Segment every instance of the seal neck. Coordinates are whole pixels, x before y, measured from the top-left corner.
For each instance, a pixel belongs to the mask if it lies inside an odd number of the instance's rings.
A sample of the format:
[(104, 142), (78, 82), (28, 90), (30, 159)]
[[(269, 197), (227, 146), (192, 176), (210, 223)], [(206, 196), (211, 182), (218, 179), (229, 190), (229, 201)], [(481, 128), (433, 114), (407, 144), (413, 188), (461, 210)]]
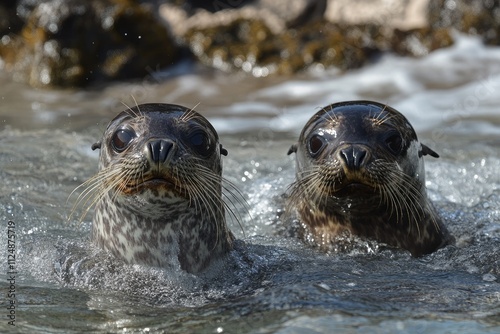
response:
[(139, 264), (165, 268), (173, 268), (178, 267), (191, 273), (197, 273), (206, 268), (212, 260), (223, 255), (232, 249), (233, 236), (226, 227), (223, 208), (213, 212), (202, 212), (190, 206), (189, 200), (180, 201), (175, 205), (163, 206), (157, 210), (163, 212), (160, 216), (147, 214), (152, 211), (151, 207), (143, 211), (131, 210), (126, 201), (116, 198), (112, 199), (108, 193), (97, 205), (93, 221), (92, 234), (92, 240), (97, 246), (110, 252), (116, 257), (121, 259), (130, 264)]

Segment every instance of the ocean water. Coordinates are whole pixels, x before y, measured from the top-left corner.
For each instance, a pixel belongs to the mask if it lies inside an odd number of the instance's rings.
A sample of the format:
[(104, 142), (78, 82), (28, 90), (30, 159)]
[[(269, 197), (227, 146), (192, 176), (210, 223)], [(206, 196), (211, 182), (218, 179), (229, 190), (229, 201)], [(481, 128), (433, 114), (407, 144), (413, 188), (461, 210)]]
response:
[[(319, 69), (289, 77), (253, 78), (237, 74), (220, 74), (188, 64), (136, 81), (87, 90), (35, 90), (1, 75), (0, 108), (0, 215), (4, 244), (0, 288), (3, 297), (14, 287), (15, 298), (6, 297), (0, 312), (0, 332), (37, 333), (117, 332), (124, 333), (326, 333), (500, 333), (500, 48), (483, 47), (477, 39), (458, 36), (457, 44), (416, 60), (386, 55), (376, 63), (348, 73)], [(68, 197), (73, 190), (97, 171), (97, 153), (90, 149), (115, 114), (132, 104), (152, 102), (174, 103), (192, 107), (211, 120), (229, 154), (224, 160), (224, 177), (240, 189), (247, 205), (235, 205), (241, 221), (227, 219), (238, 240), (236, 250), (197, 277), (176, 269), (167, 271), (135, 265), (124, 265), (89, 245), (91, 214), (79, 219), (83, 212), (80, 207), (70, 216), (76, 196)], [(369, 99), (389, 104), (405, 114), (415, 128), (421, 141), (441, 154), (439, 159), (426, 159), (426, 182), (429, 194), (457, 243), (421, 258), (412, 258), (407, 252), (360, 240), (348, 251), (325, 255), (280, 232), (286, 228), (280, 218), (283, 210), (282, 195), (294, 178), (294, 160), (285, 154), (307, 120), (324, 105), (350, 99)], [(8, 236), (15, 233), (15, 274), (10, 274)], [(15, 301), (15, 326), (9, 325), (9, 300)]]

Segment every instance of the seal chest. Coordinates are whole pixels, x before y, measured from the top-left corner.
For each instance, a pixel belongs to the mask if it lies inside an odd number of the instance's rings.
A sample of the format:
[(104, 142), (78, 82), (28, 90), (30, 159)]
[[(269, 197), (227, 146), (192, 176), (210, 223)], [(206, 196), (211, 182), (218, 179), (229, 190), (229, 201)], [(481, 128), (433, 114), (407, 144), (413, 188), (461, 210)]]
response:
[(222, 197), (222, 165), (221, 156), (228, 153), (219, 143), (217, 133), (208, 121), (197, 112), (178, 105), (166, 104), (142, 104), (122, 112), (110, 122), (101, 140), (91, 147), (100, 150), (98, 174), (85, 183), (86, 189), (82, 195), (89, 202), (96, 204), (91, 239), (99, 247), (109, 251), (115, 256), (129, 263), (166, 267), (178, 265), (184, 270), (194, 273), (201, 271), (214, 259), (222, 256), (232, 249), (233, 236), (226, 226), (224, 204)]
[(300, 222), (300, 236), (311, 244), (328, 250), (342, 231), (408, 250), (414, 257), (429, 253), (453, 241), (426, 194), (423, 155), (438, 156), (434, 151), (419, 142), (412, 126), (403, 115), (391, 107), (370, 101), (349, 101), (329, 105), (318, 112), (307, 122), (300, 135), (298, 142), (291, 147), (288, 154), (296, 153), (296, 180), (290, 187), (287, 210), (296, 214)]

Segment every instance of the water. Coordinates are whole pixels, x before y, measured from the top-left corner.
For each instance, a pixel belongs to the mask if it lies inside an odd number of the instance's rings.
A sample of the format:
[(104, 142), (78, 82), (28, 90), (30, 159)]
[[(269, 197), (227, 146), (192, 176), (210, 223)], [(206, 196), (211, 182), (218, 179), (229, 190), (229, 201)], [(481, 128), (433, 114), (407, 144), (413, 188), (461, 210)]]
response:
[[(174, 77), (157, 82), (157, 74), (143, 81), (117, 84), (89, 91), (58, 90), (50, 91), (35, 90), (1, 77), (2, 87), (0, 94), (0, 177), (0, 221), (14, 221), (16, 236), (16, 328), (7, 324), (7, 307), (2, 305), (0, 331), (67, 333), (89, 330), (93, 332), (308, 333), (314, 332), (377, 333), (498, 333), (500, 329), (500, 62), (500, 49), (481, 46), (477, 40), (461, 37), (457, 45), (420, 59), (398, 58), (388, 55), (376, 64), (347, 74), (314, 71), (291, 77), (257, 79), (236, 75), (216, 74), (200, 69)], [(68, 220), (76, 196), (67, 200), (72, 190), (97, 171), (97, 153), (89, 148), (100, 136), (109, 120), (126, 105), (134, 102), (169, 102), (195, 107), (212, 121), (230, 155), (224, 159), (224, 176), (239, 187), (246, 198), (250, 215), (241, 207), (242, 223), (228, 222), (239, 240), (236, 251), (199, 277), (180, 271), (122, 265), (88, 245), (90, 214), (80, 222), (81, 208)], [(323, 105), (347, 99), (372, 99), (389, 104), (407, 115), (423, 142), (441, 154), (441, 159), (426, 159), (428, 192), (458, 243), (417, 260), (405, 252), (388, 249), (375, 243), (358, 241), (348, 252), (328, 255), (309, 249), (298, 241), (282, 235), (283, 225), (279, 218), (283, 206), (281, 195), (294, 177), (293, 157), (285, 156), (307, 119)], [(5, 269), (0, 276), (2, 296), (10, 290)], [(6, 264), (8, 254), (4, 252), (2, 263)]]

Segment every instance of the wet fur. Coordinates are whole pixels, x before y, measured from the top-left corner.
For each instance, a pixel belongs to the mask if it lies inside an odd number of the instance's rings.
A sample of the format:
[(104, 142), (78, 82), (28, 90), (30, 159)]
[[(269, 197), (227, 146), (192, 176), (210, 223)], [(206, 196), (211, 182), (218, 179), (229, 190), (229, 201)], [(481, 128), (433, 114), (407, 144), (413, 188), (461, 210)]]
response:
[[(232, 249), (234, 239), (225, 222), (225, 211), (233, 212), (223, 199), (226, 195), (230, 202), (241, 201), (242, 197), (234, 186), (222, 178), (222, 165), (221, 156), (228, 152), (219, 144), (217, 134), (208, 121), (195, 111), (180, 106), (161, 104), (146, 104), (131, 108), (119, 114), (108, 126), (101, 141), (93, 145), (93, 149), (100, 148), (99, 172), (81, 186), (83, 190), (77, 202), (88, 210), (95, 205), (91, 239), (95, 244), (127, 262), (162, 267), (179, 266), (189, 272), (196, 273), (206, 268), (211, 261), (222, 256)], [(164, 164), (153, 164), (145, 149), (149, 138), (167, 138), (175, 143)], [(181, 136), (194, 129), (205, 132), (212, 142), (213, 148), (209, 156), (200, 157)], [(137, 137), (124, 152), (118, 153), (110, 145), (111, 136), (121, 127), (134, 129)]]
[[(432, 204), (426, 196), (423, 159), (424, 154), (439, 157), (434, 151), (419, 142), (413, 129), (404, 116), (392, 108), (371, 101), (354, 101), (330, 105), (314, 115), (304, 128), (297, 143), (292, 146), (288, 154), (297, 153), (296, 181), (290, 186), (287, 211), (296, 213), (300, 224), (299, 235), (308, 243), (326, 250), (330, 249), (338, 236), (347, 232), (365, 238), (371, 239), (408, 250), (414, 257), (429, 253), (447, 244), (452, 240)], [(371, 158), (370, 162), (358, 170), (351, 170), (345, 166), (339, 157), (339, 149), (347, 143), (362, 144)], [(319, 156), (312, 157), (307, 148), (306, 142), (317, 131), (334, 131), (336, 138), (331, 140)], [(395, 129), (401, 137), (403, 147), (398, 154), (392, 154), (379, 140), (384, 134)], [(352, 190), (344, 186), (351, 183), (362, 184), (356, 189)], [(363, 140), (363, 130), (367, 135), (378, 134), (371, 139)]]

